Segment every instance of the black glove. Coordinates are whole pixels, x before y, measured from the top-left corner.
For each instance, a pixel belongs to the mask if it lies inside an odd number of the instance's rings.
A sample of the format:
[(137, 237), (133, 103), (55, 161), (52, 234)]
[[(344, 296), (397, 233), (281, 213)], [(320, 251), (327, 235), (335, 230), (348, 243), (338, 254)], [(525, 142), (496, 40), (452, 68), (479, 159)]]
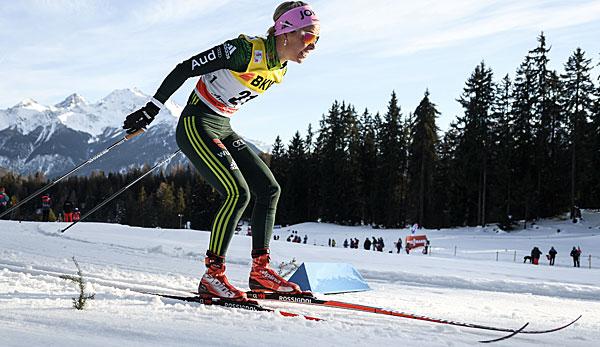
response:
[(152, 102), (148, 102), (145, 106), (128, 115), (125, 120), (123, 125), (123, 129), (125, 129), (128, 134), (132, 134), (141, 129), (145, 129), (154, 119), (159, 112), (160, 108)]

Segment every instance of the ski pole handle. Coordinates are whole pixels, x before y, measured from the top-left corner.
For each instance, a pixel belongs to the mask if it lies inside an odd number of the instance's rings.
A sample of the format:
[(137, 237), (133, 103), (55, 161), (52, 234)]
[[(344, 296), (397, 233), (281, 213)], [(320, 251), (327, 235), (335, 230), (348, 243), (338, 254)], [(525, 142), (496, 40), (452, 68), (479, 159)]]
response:
[(128, 133), (125, 137), (125, 140), (129, 140), (145, 132), (145, 129), (142, 128), (133, 133), (129, 134)]

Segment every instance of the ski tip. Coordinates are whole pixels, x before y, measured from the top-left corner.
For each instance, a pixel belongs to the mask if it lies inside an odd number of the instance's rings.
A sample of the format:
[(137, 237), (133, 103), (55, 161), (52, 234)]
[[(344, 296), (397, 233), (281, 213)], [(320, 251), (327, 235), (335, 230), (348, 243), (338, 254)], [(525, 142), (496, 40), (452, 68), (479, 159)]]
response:
[(495, 339), (487, 340), (481, 340), (477, 342), (481, 343), (491, 343), (500, 341), (508, 339), (516, 335), (524, 330), (529, 324), (529, 322), (528, 322), (518, 329), (514, 330), (513, 332), (509, 334)]

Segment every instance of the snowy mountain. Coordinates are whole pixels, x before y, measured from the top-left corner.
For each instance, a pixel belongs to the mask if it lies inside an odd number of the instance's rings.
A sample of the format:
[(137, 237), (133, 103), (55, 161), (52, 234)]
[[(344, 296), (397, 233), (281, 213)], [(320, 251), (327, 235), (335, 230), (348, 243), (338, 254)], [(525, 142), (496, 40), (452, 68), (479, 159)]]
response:
[[(123, 89), (114, 91), (96, 103), (89, 103), (81, 96), (77, 94), (70, 95), (64, 100), (52, 106), (45, 106), (31, 99), (25, 100), (12, 107), (0, 111), (0, 167), (21, 174), (29, 174), (42, 171), (48, 178), (60, 175), (117, 141), (124, 135), (121, 125), (126, 115), (144, 105), (151, 97), (136, 89)], [(155, 120), (150, 126), (147, 133), (134, 139), (117, 150), (108, 154), (81, 170), (78, 174), (87, 174), (95, 170), (115, 172), (146, 164), (153, 165), (177, 149), (174, 134), (179, 115), (184, 107), (168, 101)], [(178, 156), (170, 165), (187, 162), (183, 156)], [(255, 151), (263, 151), (270, 148), (264, 145), (260, 148), (254, 147)]]
[[(137, 291), (184, 295), (195, 289), (204, 269), (203, 259), (210, 236), (210, 232), (181, 229), (148, 229), (114, 224), (82, 222), (63, 234), (58, 231), (66, 223), (0, 221), (0, 338), (1, 346), (83, 346), (309, 346), (474, 346), (480, 340), (497, 338), (506, 334), (328, 307), (320, 307), (290, 302), (260, 301), (267, 307), (324, 318), (321, 323), (269, 313), (205, 306), (141, 294)], [(583, 222), (574, 224), (567, 220), (540, 220), (534, 227), (509, 233), (479, 227), (420, 231), (431, 240), (431, 252), (427, 255), (417, 251), (396, 253), (393, 242), (410, 234), (410, 229), (376, 230), (366, 226), (340, 226), (323, 223), (306, 223), (274, 230), (281, 239), (271, 242), (271, 262), (276, 268), (282, 261), (352, 263), (370, 285), (371, 291), (331, 295), (316, 295), (320, 298), (373, 306), (436, 318), (516, 329), (529, 321), (528, 329), (539, 330), (560, 326), (582, 315), (578, 322), (563, 330), (547, 334), (519, 334), (493, 346), (597, 346), (600, 339), (600, 214), (583, 211)], [(248, 288), (251, 236), (234, 235), (227, 254), (227, 274), (232, 284), (240, 288)], [(71, 300), (79, 295), (77, 285), (58, 276), (62, 274), (76, 275), (71, 256), (79, 262), (87, 285), (86, 294), (96, 293), (84, 311), (76, 311)], [(553, 245), (558, 252), (555, 266), (549, 266), (545, 258), (536, 266), (522, 261), (534, 245), (546, 252)], [(372, 236), (384, 238), (386, 247), (384, 252), (362, 250), (362, 240)], [(581, 246), (583, 253), (581, 268), (573, 268), (569, 252), (574, 245)], [(343, 240), (352, 237), (361, 240), (361, 249), (341, 248)], [(307, 244), (284, 242), (293, 231), (308, 238)], [(327, 247), (328, 239), (338, 240), (338, 247)], [(588, 258), (591, 254), (592, 268), (588, 268)]]

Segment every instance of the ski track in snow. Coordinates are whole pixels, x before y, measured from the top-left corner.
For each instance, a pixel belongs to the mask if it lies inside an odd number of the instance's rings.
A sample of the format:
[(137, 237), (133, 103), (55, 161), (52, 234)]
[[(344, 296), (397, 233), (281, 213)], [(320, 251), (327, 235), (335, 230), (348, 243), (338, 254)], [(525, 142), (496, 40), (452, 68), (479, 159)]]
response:
[[(194, 290), (203, 271), (202, 261), (210, 233), (179, 230), (137, 228), (99, 223), (81, 223), (63, 234), (57, 231), (66, 224), (0, 221), (0, 346), (56, 345), (61, 346), (102, 346), (124, 344), (131, 346), (225, 346), (267, 345), (286, 346), (362, 346), (366, 345), (397, 346), (468, 346), (479, 340), (501, 337), (501, 333), (488, 332), (367, 313), (278, 302), (264, 301), (265, 306), (325, 318), (323, 322), (308, 321), (301, 318), (287, 318), (274, 314), (197, 305), (140, 294), (129, 289), (181, 294)], [(581, 244), (585, 251), (600, 255), (600, 236), (590, 235), (589, 226), (554, 222), (548, 222), (545, 229), (513, 235), (490, 233), (479, 230), (456, 229), (438, 232), (426, 231), (439, 253), (429, 256), (418, 254), (393, 254), (295, 244), (279, 241), (272, 241), (273, 264), (288, 260), (347, 262), (355, 265), (372, 287), (372, 291), (329, 296), (325, 298), (369, 305), (438, 318), (511, 328), (517, 328), (529, 320), (529, 329), (536, 330), (561, 325), (583, 313), (582, 320), (562, 331), (543, 335), (520, 335), (495, 344), (499, 346), (567, 345), (594, 346), (600, 339), (600, 273), (598, 269), (568, 268), (566, 255), (574, 242)], [(276, 230), (283, 241), (292, 228), (319, 245), (332, 236), (339, 240), (354, 235), (362, 241), (367, 236), (384, 236), (388, 249), (397, 238), (407, 234), (406, 230), (378, 230), (311, 223)], [(508, 261), (492, 261), (485, 257), (492, 250), (509, 248), (528, 250), (532, 244), (526, 240), (533, 240), (540, 246), (546, 240), (558, 248), (564, 265), (553, 268)], [(235, 235), (228, 253), (228, 275), (234, 286), (247, 287), (251, 241), (249, 237)], [(72, 298), (78, 295), (76, 285), (58, 276), (77, 273), (71, 256), (79, 262), (88, 285), (88, 291), (97, 294), (85, 311), (72, 309)], [(463, 250), (459, 257), (452, 257), (441, 250), (452, 250), (457, 241)], [(557, 223), (563, 230), (560, 235), (549, 232)]]

